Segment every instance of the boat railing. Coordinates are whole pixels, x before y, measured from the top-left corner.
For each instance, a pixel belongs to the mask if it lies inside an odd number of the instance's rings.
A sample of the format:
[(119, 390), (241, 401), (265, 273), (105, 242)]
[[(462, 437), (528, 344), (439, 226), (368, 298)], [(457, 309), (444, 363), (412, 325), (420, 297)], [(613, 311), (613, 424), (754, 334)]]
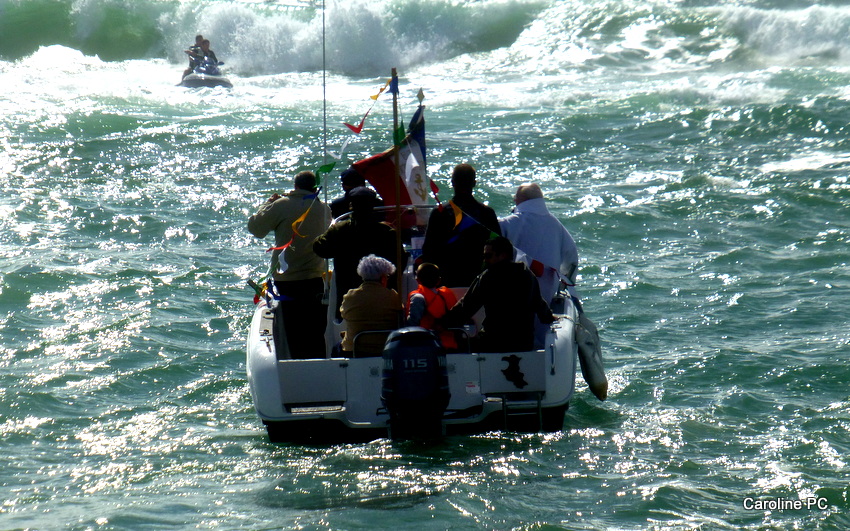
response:
[[(369, 330), (359, 332), (355, 337), (353, 343), (353, 350), (351, 354), (351, 358), (380, 357), (381, 353), (364, 352), (358, 348), (360, 340), (367, 336), (383, 336), (384, 343), (389, 335), (396, 330)], [(463, 353), (470, 354), (473, 352), (471, 339), (475, 334), (474, 325), (467, 325), (463, 327), (456, 327), (445, 329), (455, 333), (456, 338), (463, 338), (459, 343), (463, 343), (465, 347), (450, 351), (452, 353)]]
[(359, 332), (354, 338), (353, 343), (353, 349), (351, 355), (352, 358), (381, 357), (381, 351), (374, 353), (370, 351), (364, 352), (362, 346), (359, 350), (358, 347), (360, 342), (361, 344), (364, 337), (373, 336), (383, 336), (380, 344), (383, 345), (386, 341), (387, 337), (395, 330), (386, 329), (384, 330), (367, 330)]
[[(475, 335), (474, 325), (466, 325), (463, 327), (453, 327), (445, 329), (454, 333), (456, 342), (458, 338), (462, 338), (462, 341), (458, 341), (458, 348), (457, 352), (470, 354), (473, 352), (472, 347), (472, 342), (471, 338)], [(460, 348), (461, 343), (465, 344), (465, 349)]]
[[(438, 205), (432, 204), (405, 204), (398, 207), (402, 215), (407, 214), (414, 213), (418, 216), (422, 214), (427, 214), (426, 218), (434, 208), (438, 208)], [(374, 206), (373, 211), (378, 212), (390, 213), (395, 214), (397, 206), (393, 205)], [(332, 223), (336, 223), (349, 218), (352, 213), (349, 211), (334, 219)], [(421, 225), (423, 226), (427, 224), (427, 219), (424, 219), (423, 223), (417, 223), (417, 225)]]

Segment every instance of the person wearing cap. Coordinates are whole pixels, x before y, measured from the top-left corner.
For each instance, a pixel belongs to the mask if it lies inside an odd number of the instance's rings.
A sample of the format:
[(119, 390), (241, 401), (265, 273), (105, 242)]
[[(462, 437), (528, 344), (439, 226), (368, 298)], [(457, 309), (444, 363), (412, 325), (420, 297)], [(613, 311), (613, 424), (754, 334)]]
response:
[[(331, 221), (329, 208), (317, 198), (316, 175), (309, 171), (302, 171), (295, 176), (293, 190), (283, 196), (275, 192), (247, 221), (248, 232), (261, 239), (273, 231), (275, 235), (275, 248), (291, 243), (284, 251), (275, 250), (272, 254), (270, 271), (279, 295), (290, 353), (293, 358), (326, 357), (324, 334), (327, 318), (326, 306), (322, 304), (324, 289), (323, 275), (326, 269), (324, 260), (313, 251), (312, 245), (315, 238), (324, 233)], [(306, 217), (297, 226), (297, 235), (293, 229), (293, 223), (306, 213)]]
[(342, 172), (340, 176), (341, 186), (344, 192), (343, 196), (332, 201), (330, 205), (332, 215), (335, 219), (350, 211), (350, 202), (349, 193), (355, 188), (365, 186), (366, 182), (364, 177), (353, 168), (349, 168)]
[(370, 254), (359, 260), (356, 271), (363, 281), (360, 285), (346, 293), (341, 302), (341, 314), (347, 323), (341, 344), (341, 349), (345, 357), (355, 354), (359, 357), (381, 355), (387, 334), (365, 334), (355, 343), (355, 339), (359, 333), (367, 331), (379, 331), (394, 330), (399, 327), (402, 313), (401, 301), (397, 292), (388, 287), (388, 281), (397, 269), (389, 260)]
[[(575, 241), (569, 232), (554, 215), (550, 213), (546, 205), (543, 192), (537, 183), (523, 183), (517, 189), (514, 197), (515, 207), (510, 215), (498, 220), (503, 235), (509, 239), (517, 250), (525, 254), (532, 270), (537, 277), (543, 299), (550, 303), (557, 292), (562, 278), (567, 285), (571, 295), (577, 296), (574, 286), (578, 260), (578, 251)], [(541, 345), (549, 327), (538, 322), (536, 337)]]
[(481, 250), (484, 243), (493, 235), (501, 235), (496, 215), (493, 209), (477, 201), (473, 196), (473, 190), (476, 183), (476, 172), (470, 164), (459, 164), (454, 168), (451, 180), (454, 191), (452, 202), (464, 214), (461, 223), (457, 222), (455, 209), (447, 207), (435, 208), (430, 214), (422, 250), (422, 261), (437, 264), (442, 275), (443, 284), (448, 287), (467, 287), (482, 269)]
[(357, 265), (362, 257), (372, 254), (394, 262), (396, 257), (396, 241), (395, 230), (387, 224), (377, 220), (373, 214), (373, 210), (377, 195), (373, 190), (365, 187), (357, 187), (348, 194), (352, 210), (350, 218), (335, 223), (316, 239), (312, 247), (317, 256), (334, 260), (334, 276), (337, 294), (336, 306), (338, 319), (340, 317), (339, 308), (346, 292), (360, 285), (361, 279), (357, 273)]

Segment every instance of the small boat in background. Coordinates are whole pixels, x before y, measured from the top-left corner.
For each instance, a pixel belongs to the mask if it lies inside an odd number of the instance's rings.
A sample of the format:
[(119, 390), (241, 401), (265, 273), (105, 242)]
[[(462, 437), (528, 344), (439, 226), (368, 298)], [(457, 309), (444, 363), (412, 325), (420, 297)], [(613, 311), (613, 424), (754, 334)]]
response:
[(225, 64), (222, 62), (216, 62), (206, 57), (201, 63), (196, 66), (192, 73), (185, 76), (181, 82), (180, 86), (191, 88), (206, 87), (219, 87), (232, 88), (232, 83), (225, 77), (221, 73), (219, 66)]

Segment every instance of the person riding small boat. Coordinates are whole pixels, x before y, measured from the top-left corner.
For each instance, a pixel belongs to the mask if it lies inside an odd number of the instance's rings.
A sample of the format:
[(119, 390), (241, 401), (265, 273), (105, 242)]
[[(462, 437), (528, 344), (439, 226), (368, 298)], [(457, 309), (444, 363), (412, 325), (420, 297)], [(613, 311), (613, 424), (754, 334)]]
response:
[(190, 68), (184, 71), (180, 85), (193, 88), (200, 87), (210, 87), (223, 86), (228, 88), (232, 88), (232, 83), (222, 75), (219, 66), (225, 64), (218, 60), (216, 55), (210, 48), (210, 41), (199, 35), (195, 38), (202, 38), (199, 45), (193, 46), (184, 51), (190, 56)]
[(202, 42), (204, 41), (203, 35), (199, 34), (195, 36), (195, 44), (183, 51), (189, 56), (189, 66), (184, 72), (182, 77), (184, 78), (193, 72), (203, 58)]

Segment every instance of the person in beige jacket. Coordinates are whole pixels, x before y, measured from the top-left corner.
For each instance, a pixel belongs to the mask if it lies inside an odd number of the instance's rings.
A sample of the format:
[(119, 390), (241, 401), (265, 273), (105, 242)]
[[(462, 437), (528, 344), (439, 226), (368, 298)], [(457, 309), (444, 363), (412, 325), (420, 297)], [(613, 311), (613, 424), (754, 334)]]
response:
[(388, 260), (370, 253), (359, 261), (356, 271), (363, 281), (361, 285), (347, 292), (343, 298), (341, 309), (341, 314), (347, 325), (341, 344), (343, 355), (360, 357), (381, 355), (387, 334), (366, 334), (357, 342), (355, 351), (355, 337), (361, 332), (394, 330), (399, 327), (402, 315), (401, 299), (396, 291), (388, 287), (388, 280), (397, 268)]
[(250, 233), (259, 238), (263, 238), (273, 231), (275, 235), (275, 247), (286, 247), (282, 250), (277, 249), (272, 253), (271, 269), (276, 289), (281, 298), (280, 302), (290, 355), (294, 359), (321, 358), (326, 356), (324, 334), (327, 321), (326, 307), (322, 302), (324, 291), (324, 281), (322, 277), (326, 269), (325, 261), (312, 251), (313, 241), (327, 229), (331, 222), (330, 208), (317, 198), (317, 178), (311, 171), (302, 171), (295, 176), (293, 191), (283, 195), (275, 193), (248, 219), (247, 227)]

